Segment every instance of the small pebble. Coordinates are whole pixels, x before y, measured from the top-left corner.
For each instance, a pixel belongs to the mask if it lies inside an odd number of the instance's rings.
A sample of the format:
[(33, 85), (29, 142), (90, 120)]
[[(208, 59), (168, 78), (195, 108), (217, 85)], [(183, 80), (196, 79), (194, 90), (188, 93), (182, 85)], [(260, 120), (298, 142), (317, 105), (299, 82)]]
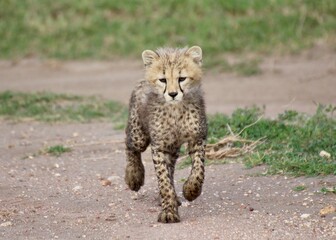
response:
[(327, 206), (321, 209), (320, 212), (320, 216), (323, 217), (329, 214), (336, 212), (336, 208), (334, 206), (330, 205), (328, 206)]
[(82, 189), (83, 189), (83, 187), (79, 185), (77, 186), (75, 186), (72, 190), (76, 192)]
[(310, 214), (303, 214), (299, 217), (301, 217), (301, 219), (306, 219), (310, 217)]
[(331, 154), (323, 150), (319, 153), (319, 156), (329, 159), (331, 156)]
[(107, 179), (103, 179), (102, 181), (101, 179), (101, 185), (104, 186), (109, 186), (113, 183), (111, 181)]
[(13, 225), (11, 221), (8, 221), (0, 224), (1, 227), (5, 227), (12, 226)]
[(106, 179), (112, 182), (120, 179), (120, 177), (118, 176), (110, 176)]

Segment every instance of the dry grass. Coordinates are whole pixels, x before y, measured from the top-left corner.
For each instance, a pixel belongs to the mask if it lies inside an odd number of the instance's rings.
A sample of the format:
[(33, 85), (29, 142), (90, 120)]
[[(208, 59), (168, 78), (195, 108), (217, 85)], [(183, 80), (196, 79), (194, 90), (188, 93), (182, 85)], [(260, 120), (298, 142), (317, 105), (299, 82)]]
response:
[(206, 144), (206, 152), (205, 154), (207, 159), (212, 160), (219, 160), (225, 158), (236, 158), (252, 152), (256, 147), (264, 141), (265, 137), (259, 139), (255, 141), (245, 139), (239, 136), (246, 130), (254, 125), (258, 123), (261, 119), (261, 116), (258, 120), (251, 124), (244, 127), (238, 134), (234, 134), (231, 129), (231, 128), (227, 123), (227, 127), (231, 135), (227, 136), (220, 140), (216, 143), (212, 144)]
[[(206, 147), (206, 152), (205, 154), (207, 159), (212, 160), (218, 160), (226, 158), (236, 158), (252, 152), (257, 146), (263, 142), (263, 139), (258, 139), (260, 140), (255, 141), (244, 139), (239, 136), (235, 135), (231, 136), (229, 136), (222, 139), (218, 142), (214, 144), (207, 144)], [(237, 147), (233, 147), (238, 144), (241, 146)]]

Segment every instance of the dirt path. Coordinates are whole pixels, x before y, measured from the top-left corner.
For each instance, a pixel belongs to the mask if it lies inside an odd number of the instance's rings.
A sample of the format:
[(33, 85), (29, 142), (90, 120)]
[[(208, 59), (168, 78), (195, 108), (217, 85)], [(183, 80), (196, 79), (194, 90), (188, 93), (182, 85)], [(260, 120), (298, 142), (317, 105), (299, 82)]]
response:
[[(214, 165), (206, 167), (206, 180), (202, 196), (190, 204), (184, 201), (180, 211), (182, 222), (178, 224), (166, 225), (157, 223), (156, 219), (159, 212), (157, 185), (149, 154), (145, 153), (146, 184), (138, 194), (129, 191), (123, 182), (124, 166), (125, 160), (122, 141), (124, 137), (122, 133), (113, 131), (109, 123), (82, 124), (65, 124), (49, 125), (38, 123), (23, 123), (17, 124), (1, 123), (0, 128), (1, 139), (0, 197), (0, 239), (75, 239), (79, 238), (96, 239), (331, 239), (336, 236), (335, 213), (323, 218), (319, 216), (319, 211), (324, 207), (335, 204), (335, 195), (324, 195), (319, 192), (322, 187), (336, 184), (336, 177), (316, 178), (294, 178), (282, 176), (260, 176), (264, 168), (245, 169), (241, 164)], [(60, 143), (72, 146), (73, 152), (57, 157), (37, 153), (46, 146)], [(190, 169), (177, 170), (176, 175), (178, 194), (181, 195), (182, 179), (186, 178)], [(299, 185), (305, 185), (307, 189), (299, 193), (292, 190)], [(100, 179), (109, 179), (113, 183), (109, 186), (103, 186)]]
[[(316, 109), (316, 103), (329, 104), (336, 104), (336, 51), (321, 47), (317, 47), (299, 56), (272, 58), (267, 59), (261, 64), (262, 74), (250, 77), (243, 77), (232, 74), (220, 74), (206, 71), (203, 83), (208, 113), (220, 112), (229, 114), (238, 107), (242, 107), (255, 105), (266, 106), (266, 116), (274, 117), (285, 110), (292, 109), (313, 114)], [(4, 61), (0, 62), (0, 91), (6, 90), (29, 91), (33, 92), (42, 90), (86, 95), (99, 95), (109, 99), (120, 101), (127, 105), (131, 91), (137, 80), (143, 78), (143, 67), (140, 59), (136, 62), (66, 62), (31, 60), (26, 60), (13, 63)]]
[[(129, 191), (123, 181), (125, 161), (123, 140), (125, 134), (113, 130), (112, 123), (69, 124), (47, 124), (32, 122), (14, 123), (0, 121), (0, 239), (212, 239), (336, 239), (336, 212), (321, 218), (319, 211), (328, 206), (335, 206), (335, 195), (320, 193), (322, 187), (336, 186), (336, 176), (316, 178), (295, 178), (283, 176), (263, 176), (264, 167), (246, 170), (241, 164), (212, 165), (206, 167), (206, 177), (203, 194), (191, 204), (184, 201), (180, 211), (182, 223), (166, 225), (157, 223), (156, 219), (159, 212), (157, 185), (149, 153), (145, 153), (146, 183), (138, 194)], [(300, 56), (268, 60), (262, 64), (263, 75), (247, 78), (232, 75), (207, 73), (204, 80), (208, 111), (229, 113), (237, 107), (266, 104), (266, 115), (273, 116), (287, 108), (313, 113), (316, 108), (312, 101), (336, 104), (336, 60), (335, 53), (322, 49), (314, 49)], [(28, 60), (13, 64), (8, 62), (0, 62), (0, 90), (40, 91), (45, 90), (64, 93), (99, 95), (126, 103), (133, 85), (142, 76), (141, 63), (120, 62), (116, 63), (86, 62), (74, 62), (62, 63), (51, 61)], [(72, 152), (55, 157), (40, 153), (44, 148), (56, 144), (62, 144), (72, 147)], [(181, 196), (181, 186), (191, 169), (176, 170), (177, 193)], [(303, 184), (307, 189), (297, 192), (292, 189)], [(103, 186), (104, 179), (110, 179), (111, 185)]]

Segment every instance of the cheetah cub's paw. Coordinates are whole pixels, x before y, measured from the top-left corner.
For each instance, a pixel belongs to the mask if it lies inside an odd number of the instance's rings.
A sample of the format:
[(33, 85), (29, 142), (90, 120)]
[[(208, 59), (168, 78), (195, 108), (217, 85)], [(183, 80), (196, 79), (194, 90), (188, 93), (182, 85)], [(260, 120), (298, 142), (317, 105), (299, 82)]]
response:
[(188, 201), (192, 201), (194, 200), (201, 194), (202, 190), (202, 185), (200, 182), (196, 181), (187, 180), (183, 186), (183, 194), (186, 200), (187, 199)]
[(158, 222), (165, 223), (175, 223), (180, 222), (180, 218), (178, 212), (171, 209), (166, 209), (162, 210), (158, 217)]
[(125, 181), (131, 190), (135, 191), (139, 191), (139, 190), (144, 184), (145, 171), (144, 167), (142, 163), (138, 164), (129, 164), (131, 163), (127, 164), (125, 172)]

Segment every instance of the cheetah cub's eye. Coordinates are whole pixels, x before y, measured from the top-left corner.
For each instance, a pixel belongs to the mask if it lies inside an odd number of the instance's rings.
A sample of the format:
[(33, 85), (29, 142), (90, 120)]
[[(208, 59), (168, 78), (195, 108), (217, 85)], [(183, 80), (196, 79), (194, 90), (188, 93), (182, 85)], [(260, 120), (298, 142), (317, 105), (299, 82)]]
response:
[(178, 81), (181, 82), (185, 81), (186, 79), (186, 77), (179, 77)]
[(167, 82), (165, 78), (163, 78), (159, 79), (160, 82), (165, 83)]

